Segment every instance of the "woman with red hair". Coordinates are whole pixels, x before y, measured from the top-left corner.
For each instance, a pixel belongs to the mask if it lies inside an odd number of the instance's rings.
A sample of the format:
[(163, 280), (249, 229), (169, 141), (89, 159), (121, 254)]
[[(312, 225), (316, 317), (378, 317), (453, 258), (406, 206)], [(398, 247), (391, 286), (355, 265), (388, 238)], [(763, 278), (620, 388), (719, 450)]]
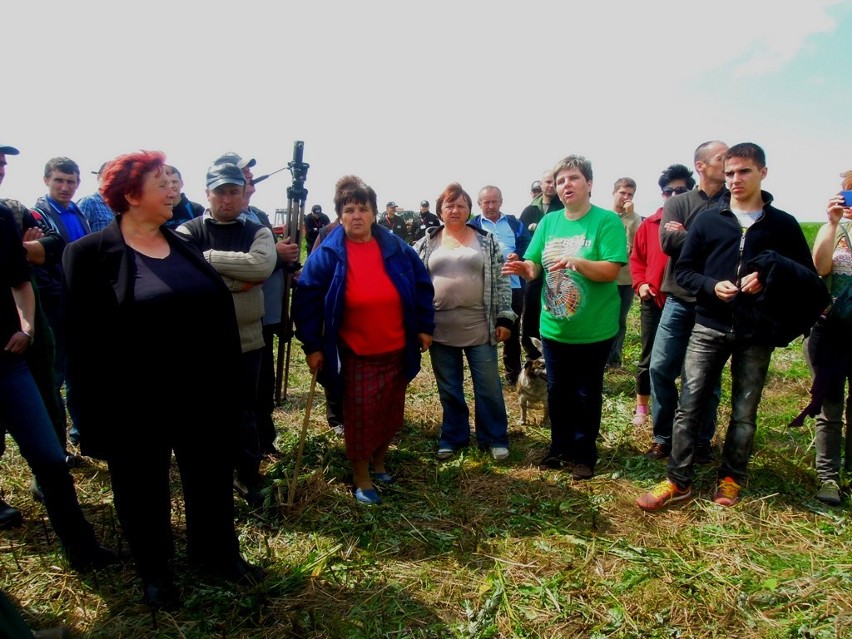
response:
[[(116, 510), (144, 587), (144, 600), (154, 608), (177, 608), (181, 603), (169, 563), (173, 554), (169, 469), (173, 450), (179, 467), (184, 494), (189, 562), (207, 573), (233, 580), (258, 580), (262, 572), (241, 557), (235, 532), (232, 484), (232, 456), (239, 417), (237, 394), (220, 391), (240, 365), (240, 344), (232, 298), (221, 278), (194, 246), (163, 225), (171, 218), (175, 196), (164, 169), (163, 153), (143, 151), (119, 156), (105, 168), (100, 192), (117, 217), (109, 226), (68, 245), (63, 256), (68, 298), (69, 377), (74, 380), (80, 401), (80, 443), (83, 453), (106, 461), (110, 470)], [(174, 319), (187, 328), (182, 340), (175, 337)]]

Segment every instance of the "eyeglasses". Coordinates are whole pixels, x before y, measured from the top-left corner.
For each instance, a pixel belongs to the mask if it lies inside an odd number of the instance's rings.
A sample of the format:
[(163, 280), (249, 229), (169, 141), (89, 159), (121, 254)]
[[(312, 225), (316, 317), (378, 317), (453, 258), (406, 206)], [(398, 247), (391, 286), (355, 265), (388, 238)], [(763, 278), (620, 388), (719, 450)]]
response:
[(673, 195), (686, 193), (690, 190), (687, 187), (683, 186), (673, 188), (671, 187), (667, 187), (662, 190), (662, 196), (669, 197)]

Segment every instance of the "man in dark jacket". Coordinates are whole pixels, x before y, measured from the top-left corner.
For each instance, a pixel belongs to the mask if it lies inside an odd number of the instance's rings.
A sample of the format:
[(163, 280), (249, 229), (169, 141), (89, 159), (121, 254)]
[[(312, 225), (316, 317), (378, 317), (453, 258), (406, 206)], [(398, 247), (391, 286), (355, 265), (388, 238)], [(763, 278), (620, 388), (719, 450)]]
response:
[[(541, 358), (541, 354), (531, 341), (531, 337), (540, 338), (539, 328), (541, 307), (541, 298), (543, 278), (537, 278), (525, 284), (523, 310), (520, 323), (521, 345), (529, 358), (534, 359)], [(564, 205), (556, 193), (554, 177), (551, 170), (546, 170), (538, 182), (539, 192), (528, 206), (521, 213), (520, 220), (532, 236), (538, 224), (545, 215), (552, 212), (564, 210)], [(534, 188), (530, 191), (535, 192)]]
[(175, 203), (172, 210), (172, 218), (165, 223), (168, 228), (175, 229), (182, 224), (202, 215), (204, 211), (204, 207), (198, 203), (190, 201), (182, 190), (184, 186), (181, 172), (175, 167), (171, 165), (167, 165), (165, 169), (169, 178), (169, 184), (175, 195)]
[(330, 219), (322, 211), (320, 204), (313, 205), (309, 214), (305, 215), (304, 224), (305, 234), (306, 256), (310, 256), (321, 230), (330, 223)]
[(33, 208), (51, 228), (57, 231), (64, 242), (60, 251), (49, 250), (48, 242), (54, 248), (53, 240), (48, 235), (37, 241), (45, 247), (45, 260), (33, 269), (43, 308), (55, 336), (55, 378), (57, 393), (65, 385), (67, 409), (71, 419), (70, 440), (76, 444), (79, 440), (78, 422), (79, 418), (72, 385), (66, 383), (67, 349), (65, 334), (65, 304), (63, 288), (63, 271), (61, 259), (64, 246), (90, 233), (91, 229), (87, 218), (72, 200), (80, 184), (80, 169), (76, 162), (66, 157), (54, 157), (47, 162), (44, 169), (44, 182), (48, 189), (47, 194), (39, 199)]
[(796, 218), (771, 206), (772, 196), (760, 189), (767, 172), (764, 151), (754, 143), (741, 143), (730, 148), (725, 155), (724, 172), (729, 194), (721, 200), (720, 206), (697, 217), (691, 226), (675, 271), (678, 284), (696, 296), (696, 319), (685, 357), (679, 409), (675, 420), (667, 479), (650, 492), (639, 498), (637, 505), (644, 510), (654, 511), (691, 496), (694, 476), (693, 455), (700, 430), (705, 406), (713, 392), (713, 387), (727, 361), (731, 359), (731, 414), (718, 473), (719, 484), (713, 501), (725, 507), (738, 503), (752, 450), (758, 407), (777, 336), (754, 327), (755, 309), (768, 285), (767, 272), (748, 270), (750, 262), (765, 251), (773, 251), (811, 271), (815, 271), (806, 239)]
[(410, 235), (411, 237), (410, 242), (412, 245), (426, 235), (427, 229), (441, 226), (441, 222), (440, 218), (429, 210), (429, 200), (422, 200), (420, 204), (420, 210), (418, 216), (413, 219), (411, 223)]

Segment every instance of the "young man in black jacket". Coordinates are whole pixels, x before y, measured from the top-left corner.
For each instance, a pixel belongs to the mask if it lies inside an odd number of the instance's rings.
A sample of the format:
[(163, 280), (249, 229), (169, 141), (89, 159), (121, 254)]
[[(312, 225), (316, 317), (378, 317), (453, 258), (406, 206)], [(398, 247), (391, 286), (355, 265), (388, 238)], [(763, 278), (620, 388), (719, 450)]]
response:
[(776, 336), (757, 329), (750, 321), (765, 289), (767, 273), (748, 269), (749, 262), (765, 251), (774, 251), (810, 272), (815, 272), (808, 245), (798, 221), (790, 215), (772, 206), (772, 196), (760, 188), (767, 173), (764, 150), (752, 142), (732, 146), (725, 155), (724, 173), (729, 193), (720, 202), (720, 206), (697, 217), (690, 228), (675, 273), (678, 284), (696, 296), (696, 322), (690, 337), (685, 358), (679, 409), (674, 424), (667, 479), (637, 500), (637, 505), (645, 511), (657, 511), (674, 502), (687, 500), (691, 495), (694, 476), (693, 455), (701, 426), (703, 411), (724, 365), (731, 358), (731, 414), (718, 473), (719, 485), (713, 501), (723, 506), (732, 506), (738, 501), (753, 446), (757, 412), (773, 349), (777, 342)]

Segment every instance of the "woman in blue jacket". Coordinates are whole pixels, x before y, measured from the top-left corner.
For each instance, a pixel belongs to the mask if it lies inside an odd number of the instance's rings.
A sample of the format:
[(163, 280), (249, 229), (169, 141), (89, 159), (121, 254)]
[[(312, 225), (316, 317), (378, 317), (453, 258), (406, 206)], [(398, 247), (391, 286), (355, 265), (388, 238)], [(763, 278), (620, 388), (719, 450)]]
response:
[(369, 504), (378, 504), (381, 500), (373, 482), (391, 483), (394, 479), (386, 470), (385, 457), (389, 444), (402, 425), (406, 386), (419, 371), (421, 354), (430, 347), (434, 327), (433, 288), (428, 274), (413, 249), (402, 240), (376, 224), (377, 206), (375, 191), (356, 176), (345, 176), (338, 181), (334, 199), (335, 209), (340, 223), (312, 253), (299, 278), (293, 301), (293, 314), (297, 338), (302, 342), (310, 372), (323, 371), (326, 385), (334, 394), (342, 389), (345, 440), (347, 456), (351, 463), (356, 500)]

